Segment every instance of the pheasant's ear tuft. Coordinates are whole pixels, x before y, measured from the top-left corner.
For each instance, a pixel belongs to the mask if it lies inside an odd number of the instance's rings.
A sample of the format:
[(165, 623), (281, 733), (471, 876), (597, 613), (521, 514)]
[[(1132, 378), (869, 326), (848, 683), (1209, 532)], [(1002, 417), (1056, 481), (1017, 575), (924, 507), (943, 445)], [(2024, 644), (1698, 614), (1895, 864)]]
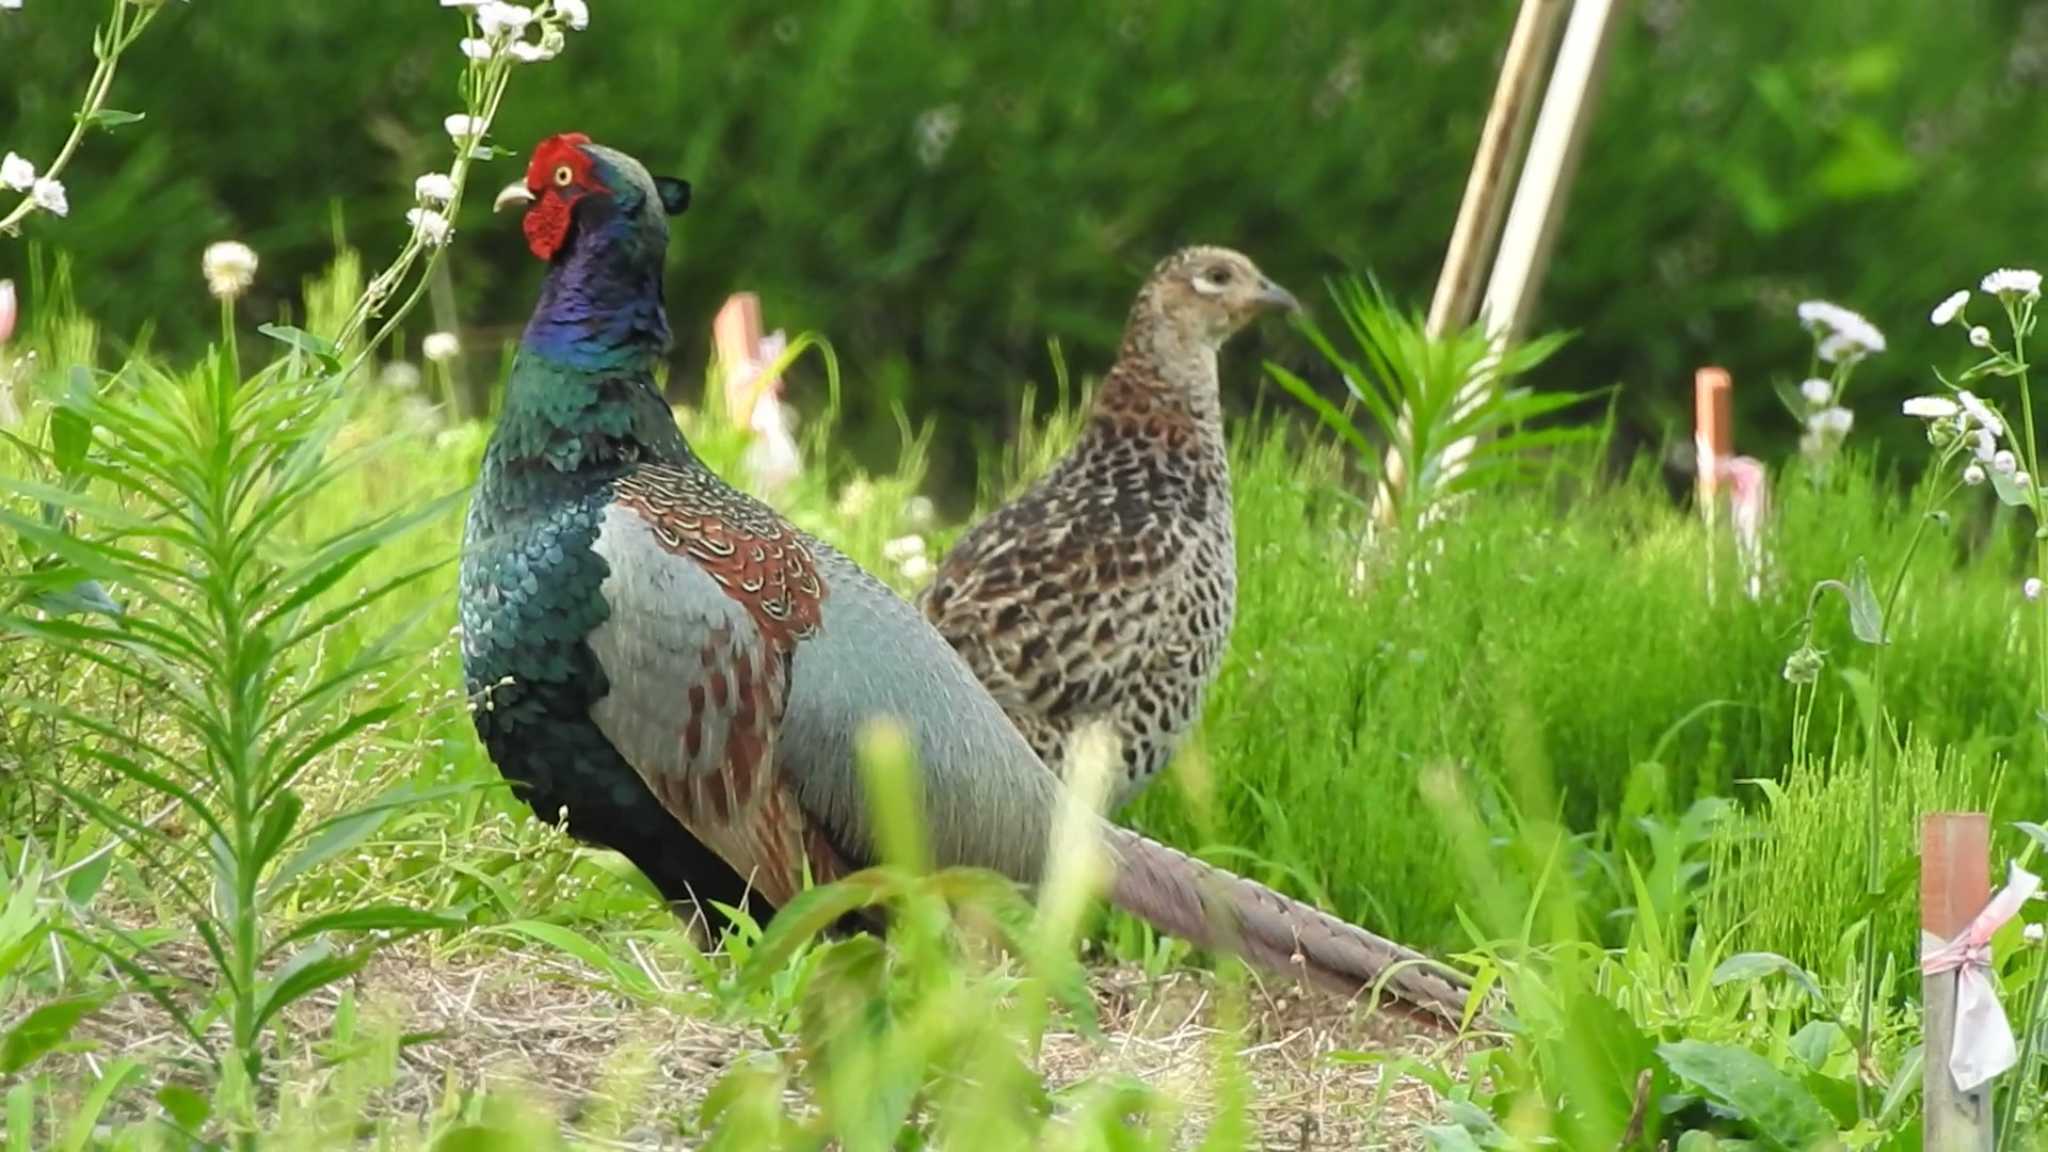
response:
[(683, 214), (690, 205), (692, 191), (691, 186), (687, 181), (669, 177), (655, 177), (654, 182), (667, 215), (674, 216)]

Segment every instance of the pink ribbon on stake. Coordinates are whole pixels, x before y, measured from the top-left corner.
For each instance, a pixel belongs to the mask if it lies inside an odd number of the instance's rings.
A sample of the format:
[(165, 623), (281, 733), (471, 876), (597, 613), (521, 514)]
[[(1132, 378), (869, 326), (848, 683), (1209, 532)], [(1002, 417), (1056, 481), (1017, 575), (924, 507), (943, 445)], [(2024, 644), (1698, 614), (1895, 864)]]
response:
[(2041, 878), (2012, 863), (2007, 884), (1957, 937), (1944, 943), (1937, 937), (1923, 931), (1921, 968), (1924, 975), (1957, 972), (1956, 1016), (1949, 1068), (1959, 1091), (1967, 1093), (2017, 1064), (2017, 1047), (2011, 1028), (1991, 980), (1991, 938), (2000, 927), (2013, 918), (2041, 886)]

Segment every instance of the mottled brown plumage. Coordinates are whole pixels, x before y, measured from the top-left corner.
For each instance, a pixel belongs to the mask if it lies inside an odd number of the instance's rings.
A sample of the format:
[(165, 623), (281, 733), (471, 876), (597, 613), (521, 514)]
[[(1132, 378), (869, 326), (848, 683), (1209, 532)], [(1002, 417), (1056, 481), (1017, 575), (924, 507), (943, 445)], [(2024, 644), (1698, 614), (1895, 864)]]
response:
[(1197, 247), (1179, 251), (1157, 265), (1132, 307), (1117, 361), (1103, 382), (1075, 448), (1030, 489), (969, 531), (944, 560), (919, 601), (928, 618), (964, 658), (1045, 762), (1064, 772), (1078, 731), (1101, 723), (1114, 735), (1122, 759), (1108, 798), (1119, 807), (1165, 766), (1198, 714), (1227, 642), (1234, 613), (1236, 581), (1230, 483), (1218, 388), (1217, 353), (1225, 341), (1261, 313), (1297, 307), (1293, 297), (1267, 279), (1246, 256), (1228, 249)]

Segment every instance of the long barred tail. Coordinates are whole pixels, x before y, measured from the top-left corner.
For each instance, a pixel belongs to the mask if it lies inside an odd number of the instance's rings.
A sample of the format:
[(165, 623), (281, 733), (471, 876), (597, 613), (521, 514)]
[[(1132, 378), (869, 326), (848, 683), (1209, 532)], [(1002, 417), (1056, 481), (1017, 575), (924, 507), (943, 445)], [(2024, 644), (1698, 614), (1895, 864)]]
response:
[(1109, 899), (1116, 905), (1168, 933), (1209, 950), (1232, 952), (1269, 971), (1297, 976), (1346, 996), (1374, 987), (1387, 974), (1385, 989), (1398, 998), (1454, 1024), (1461, 1019), (1470, 982), (1418, 952), (1373, 934), (1249, 880), (1204, 863), (1120, 827), (1107, 827), (1108, 844), (1117, 861)]

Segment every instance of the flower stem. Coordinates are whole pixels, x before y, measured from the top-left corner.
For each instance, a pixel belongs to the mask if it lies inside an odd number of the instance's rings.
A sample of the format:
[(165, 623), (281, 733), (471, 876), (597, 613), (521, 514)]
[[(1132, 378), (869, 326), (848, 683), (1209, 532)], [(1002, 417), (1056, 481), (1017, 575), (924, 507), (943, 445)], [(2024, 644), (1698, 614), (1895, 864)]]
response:
[[(95, 32), (98, 62), (71, 130), (59, 153), (42, 174), (45, 179), (56, 180), (68, 165), (103, 106), (116, 74), (120, 57), (136, 40), (157, 14), (155, 10), (136, 8), (126, 0), (113, 0), (113, 10), (106, 25)], [(38, 207), (32, 196), (26, 196), (5, 216), (0, 218), (0, 234), (17, 235), (20, 223)], [(125, 23), (132, 12), (133, 23)]]

